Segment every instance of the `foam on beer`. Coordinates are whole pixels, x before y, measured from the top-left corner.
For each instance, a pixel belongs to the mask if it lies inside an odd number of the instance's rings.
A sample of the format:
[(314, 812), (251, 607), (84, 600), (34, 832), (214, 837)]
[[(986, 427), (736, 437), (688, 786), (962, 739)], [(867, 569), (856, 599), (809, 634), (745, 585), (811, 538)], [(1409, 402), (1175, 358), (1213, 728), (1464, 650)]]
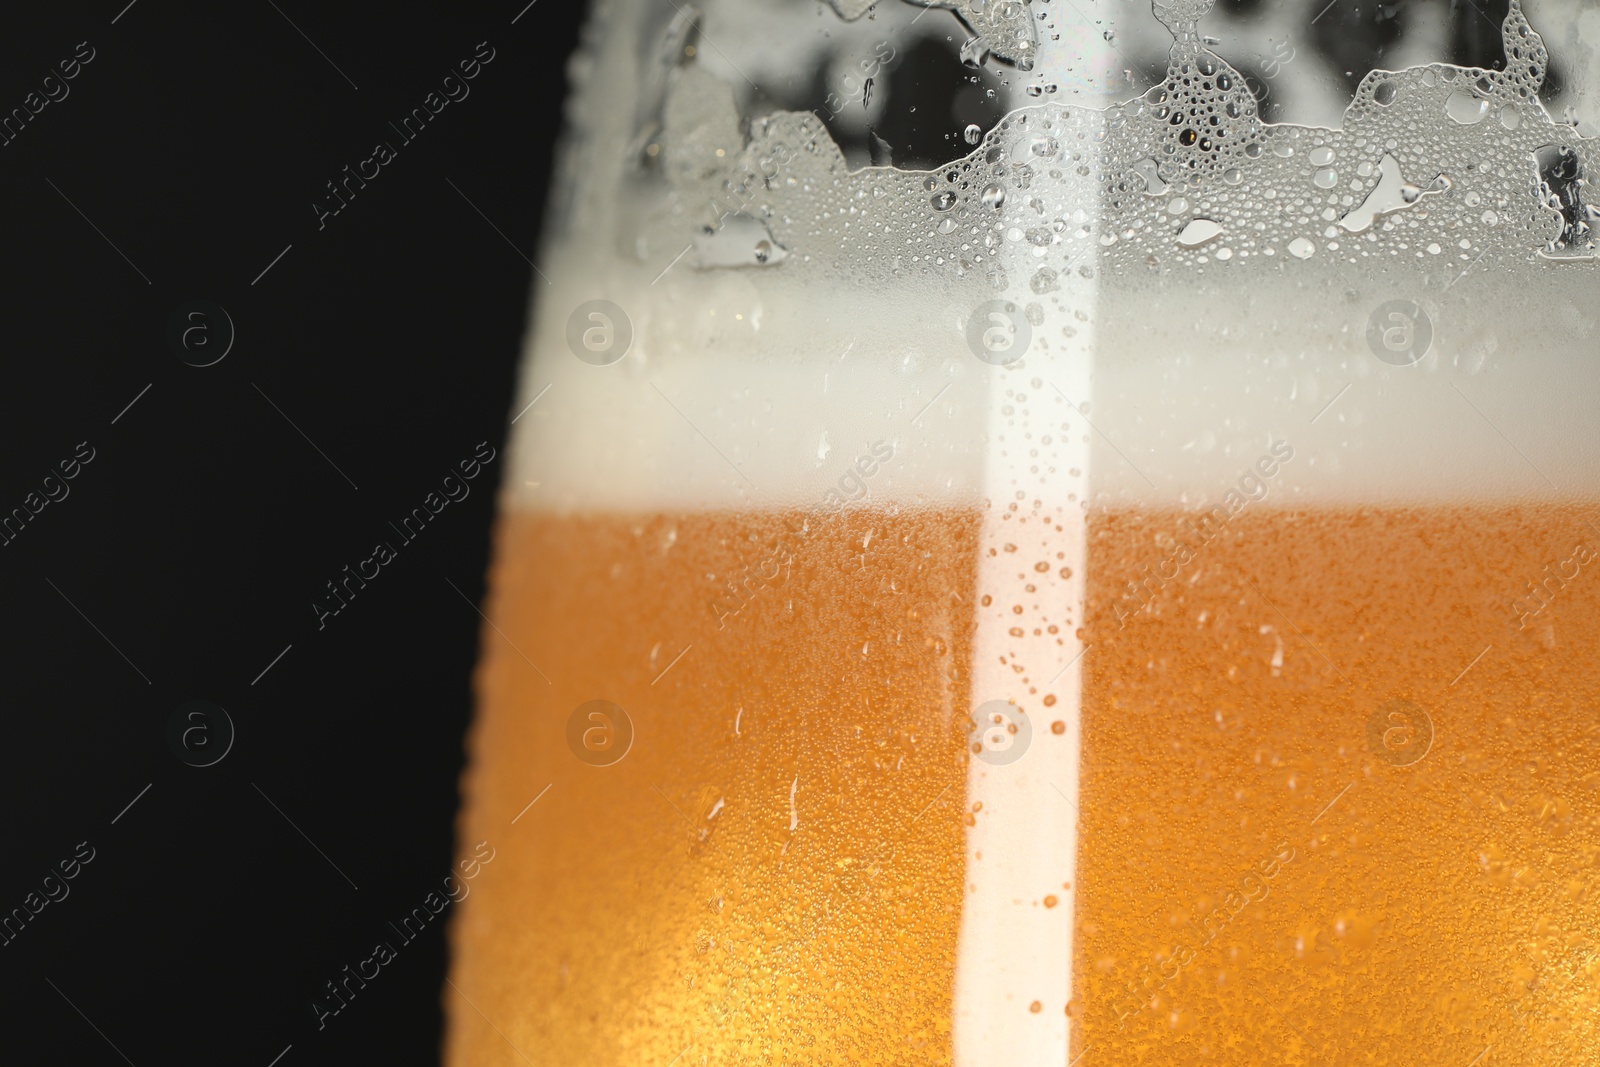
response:
[[(1190, 2), (1162, 9), (1180, 39), (1167, 83), (1105, 111), (1058, 105), (1020, 107), (966, 156), (934, 171), (850, 170), (815, 116), (778, 112), (741, 127), (733, 87), (675, 60), (653, 155), (619, 159), (615, 145), (638, 141), (633, 112), (584, 101), (594, 136), (573, 151), (585, 181), (572, 187), (560, 276), (537, 290), (542, 309), (531, 350), (542, 354), (514, 411), (552, 382), (518, 438), (539, 469), (516, 483), (527, 506), (667, 499), (680, 503), (804, 501), (829, 480), (825, 456), (807, 469), (834, 412), (839, 426), (891, 426), (949, 383), (940, 404), (956, 418), (988, 370), (968, 357), (962, 331), (975, 304), (1006, 295), (1038, 320), (1029, 357), (1091, 358), (1102, 417), (1096, 491), (1125, 501), (1194, 499), (1261, 441), (1293, 434), (1318, 453), (1300, 467), (1293, 491), (1319, 498), (1490, 495), (1575, 489), (1596, 467), (1572, 452), (1531, 457), (1549, 480), (1507, 457), (1493, 423), (1542, 402), (1567, 430), (1585, 413), (1550, 400), (1593, 385), (1596, 365), (1581, 353), (1596, 324), (1586, 299), (1596, 247), (1592, 194), (1573, 176), (1593, 173), (1593, 145), (1548, 117), (1535, 96), (1546, 52), (1516, 6), (1506, 22), (1507, 69), (1475, 72), (1440, 64), (1366, 77), (1339, 130), (1262, 124), (1243, 80), (1186, 31), (1209, 5)], [(635, 345), (619, 366), (603, 373), (567, 358), (563, 309), (604, 294), (634, 320)], [(1430, 343), (1413, 366), (1374, 360), (1366, 328), (1387, 298), (1411, 299), (1426, 314)], [(902, 467), (877, 490), (930, 500), (978, 496), (973, 446), (956, 457)], [(1406, 424), (1363, 414), (1372, 403), (1407, 407)], [(1239, 414), (1228, 428), (1198, 423), (1221, 403)], [(1513, 307), (1492, 273), (1519, 278)], [(1438, 464), (1465, 447), (1483, 462)], [(694, 411), (669, 408), (675, 384)], [(781, 253), (756, 266), (761, 240)], [(561, 420), (580, 411), (589, 433)], [(737, 472), (708, 452), (717, 441)], [(742, 260), (748, 270), (702, 266)], [(1311, 423), (1348, 384), (1349, 394)]]

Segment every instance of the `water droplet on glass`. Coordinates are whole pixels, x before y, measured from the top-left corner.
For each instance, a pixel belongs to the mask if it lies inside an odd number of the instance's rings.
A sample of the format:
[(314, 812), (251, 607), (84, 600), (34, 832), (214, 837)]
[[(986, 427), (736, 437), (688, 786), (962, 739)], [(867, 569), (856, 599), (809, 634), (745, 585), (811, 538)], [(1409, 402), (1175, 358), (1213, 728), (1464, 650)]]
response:
[(696, 234), (694, 240), (697, 266), (701, 268), (775, 265), (787, 258), (788, 252), (774, 241), (765, 224), (757, 219), (742, 213), (736, 213), (723, 218), (716, 229)]
[(957, 203), (957, 196), (953, 191), (944, 190), (935, 194), (930, 201), (934, 209), (938, 211), (947, 211)]
[(1297, 237), (1288, 244), (1287, 251), (1298, 259), (1308, 259), (1316, 252), (1315, 245), (1308, 239), (1304, 237)]
[(1327, 146), (1317, 146), (1307, 156), (1311, 164), (1315, 166), (1326, 166), (1334, 161), (1335, 155), (1333, 149)]
[(1323, 189), (1331, 189), (1337, 184), (1338, 178), (1337, 172), (1332, 167), (1324, 167), (1315, 172), (1313, 179), (1315, 185)]
[(1202, 218), (1195, 218), (1188, 223), (1175, 239), (1181, 247), (1194, 248), (1218, 237), (1223, 231), (1223, 227), (1213, 220)]
[(989, 43), (986, 38), (980, 36), (969, 39), (962, 44), (959, 55), (960, 61), (967, 66), (975, 69), (981, 67), (983, 63), (988, 57), (991, 51)]
[(1469, 125), (1479, 122), (1488, 114), (1489, 102), (1466, 92), (1458, 90), (1451, 93), (1446, 100), (1445, 109), (1449, 117), (1460, 124)]
[(980, 199), (985, 206), (994, 209), (998, 209), (1004, 205), (1006, 195), (1005, 190), (999, 183), (990, 183), (983, 188)]
[(1154, 159), (1147, 158), (1134, 163), (1131, 169), (1142, 178), (1145, 184), (1147, 195), (1158, 196), (1166, 193), (1169, 187), (1158, 175), (1158, 166)]
[(1373, 97), (1376, 103), (1383, 106), (1388, 106), (1396, 99), (1398, 92), (1398, 87), (1394, 81), (1382, 81), (1374, 88)]
[(982, 138), (983, 134), (982, 129), (976, 124), (970, 124), (965, 127), (963, 135), (967, 144), (972, 145), (977, 145)]

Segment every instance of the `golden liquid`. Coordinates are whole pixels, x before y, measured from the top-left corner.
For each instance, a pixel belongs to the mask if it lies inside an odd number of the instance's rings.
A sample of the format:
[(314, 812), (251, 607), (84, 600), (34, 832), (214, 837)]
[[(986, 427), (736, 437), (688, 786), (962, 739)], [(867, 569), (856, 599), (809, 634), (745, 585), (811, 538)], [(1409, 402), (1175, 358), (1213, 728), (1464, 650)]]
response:
[[(966, 680), (977, 527), (976, 515), (858, 512), (818, 524), (797, 539), (795, 514), (504, 518), (487, 612), (505, 636), (486, 630), (461, 840), (487, 840), (499, 850), (455, 920), (447, 1063), (572, 1065), (763, 1064), (947, 1062), (963, 866)], [(567, 748), (566, 721), (576, 706), (600, 697), (623, 707), (636, 728), (632, 749), (613, 766), (586, 766)], [(550, 791), (512, 825), (511, 819), (548, 784)]]
[[(1086, 658), (1074, 991), (1078, 1050), (1100, 1063), (1432, 1064), (1465, 1067), (1487, 1047), (1483, 1065), (1596, 1064), (1600, 1043), (1600, 559), (1551, 584), (1545, 609), (1523, 620), (1509, 606), (1549, 563), (1572, 559), (1576, 544), (1600, 545), (1580, 509), (1437, 508), (1243, 512), (1196, 555), (1164, 588), (1144, 592), (1150, 608), (1117, 624), (1111, 606), (1130, 580), (1170, 555), (1178, 514), (1120, 514), (1090, 526), (1091, 649)], [(1369, 740), (1368, 719), (1392, 699), (1418, 704), (1433, 722), (1432, 746), (1421, 757), (1399, 722)]]
[[(1246, 510), (1203, 547), (1170, 513), (1113, 513), (1091, 521), (1074, 960), (1074, 1002), (1038, 1006), (1073, 1017), (1072, 1054), (1084, 1066), (1155, 1063), (1504, 1064), (1593, 1064), (1600, 1031), (1600, 561), (1575, 562), (1600, 536), (1578, 509)], [(453, 922), (448, 1064), (915, 1064), (948, 1062), (964, 857), (966, 746), (977, 514), (854, 511), (795, 536), (797, 515), (505, 517), (500, 530), (468, 775), (462, 841), (488, 840), (498, 852)], [(567, 747), (567, 716), (596, 697), (623, 706), (636, 728), (632, 750), (615, 766), (587, 766)], [(1173, 575), (1172, 535), (1182, 532), (1197, 553)], [(1172, 576), (1121, 598), (1146, 567)], [(1433, 726), (1423, 750), (1418, 708)]]

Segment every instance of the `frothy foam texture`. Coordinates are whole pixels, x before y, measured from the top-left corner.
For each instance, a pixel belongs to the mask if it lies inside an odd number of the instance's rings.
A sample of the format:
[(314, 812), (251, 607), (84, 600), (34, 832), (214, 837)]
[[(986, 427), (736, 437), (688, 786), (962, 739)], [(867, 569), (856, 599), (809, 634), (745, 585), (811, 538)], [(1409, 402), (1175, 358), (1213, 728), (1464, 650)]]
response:
[[(1052, 104), (1017, 109), (964, 157), (932, 172), (848, 168), (816, 116), (780, 112), (740, 132), (734, 91), (673, 51), (664, 75), (663, 129), (634, 139), (640, 155), (586, 177), (640, 203), (593, 202), (579, 241), (557, 247), (565, 267), (543, 300), (518, 407), (553, 386), (518, 425), (518, 505), (564, 508), (669, 500), (707, 505), (802, 502), (827, 490), (831, 442), (898, 434), (907, 460), (872, 488), (877, 499), (979, 501), (985, 416), (975, 398), (992, 371), (968, 349), (967, 323), (985, 300), (1010, 300), (1032, 335), (1019, 367), (1043, 360), (1092, 361), (1096, 380), (1096, 498), (1109, 503), (1200, 503), (1245, 453), (1276, 438), (1296, 439), (1305, 458), (1285, 490), (1303, 500), (1500, 498), (1592, 493), (1599, 468), (1590, 435), (1578, 434), (1593, 387), (1595, 207), (1588, 202), (1595, 145), (1546, 115), (1536, 96), (1546, 52), (1515, 4), (1505, 23), (1505, 71), (1441, 66), (1368, 75), (1338, 130), (1262, 124), (1244, 79), (1204, 47), (1194, 25), (1206, 4), (1161, 9), (1176, 37), (1168, 80), (1139, 98), (1102, 110)], [(587, 367), (569, 353), (563, 312), (597, 295), (617, 303), (633, 326), (632, 348), (617, 367)], [(1395, 333), (1383, 305), (1406, 300), (1417, 312)], [(611, 255), (605, 232), (627, 240), (641, 258)], [(1555, 424), (1565, 444), (1542, 444), (1534, 431)], [(898, 425), (939, 396), (915, 428)]]

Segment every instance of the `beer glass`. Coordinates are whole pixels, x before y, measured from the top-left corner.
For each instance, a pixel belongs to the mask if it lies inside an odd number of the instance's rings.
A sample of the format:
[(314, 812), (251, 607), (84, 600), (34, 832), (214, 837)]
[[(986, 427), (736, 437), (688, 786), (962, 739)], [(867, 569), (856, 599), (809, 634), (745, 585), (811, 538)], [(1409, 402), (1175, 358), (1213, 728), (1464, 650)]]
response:
[[(1600, 1045), (1600, 655), (1600, 549), (1595, 148), (1581, 104), (1557, 105), (1594, 67), (1595, 9), (1557, 3), (1457, 14), (1419, 5), (1403, 17), (1497, 57), (1473, 66), (1427, 54), (1350, 71), (1343, 26), (1389, 41), (1390, 23), (1317, 5), (882, 0), (598, 0), (579, 55), (508, 452), (463, 795), (461, 841), (492, 843), (498, 857), (452, 920), (447, 1064), (747, 1064), (1580, 1063)], [(1538, 31), (1545, 16), (1562, 35), (1555, 61)]]

